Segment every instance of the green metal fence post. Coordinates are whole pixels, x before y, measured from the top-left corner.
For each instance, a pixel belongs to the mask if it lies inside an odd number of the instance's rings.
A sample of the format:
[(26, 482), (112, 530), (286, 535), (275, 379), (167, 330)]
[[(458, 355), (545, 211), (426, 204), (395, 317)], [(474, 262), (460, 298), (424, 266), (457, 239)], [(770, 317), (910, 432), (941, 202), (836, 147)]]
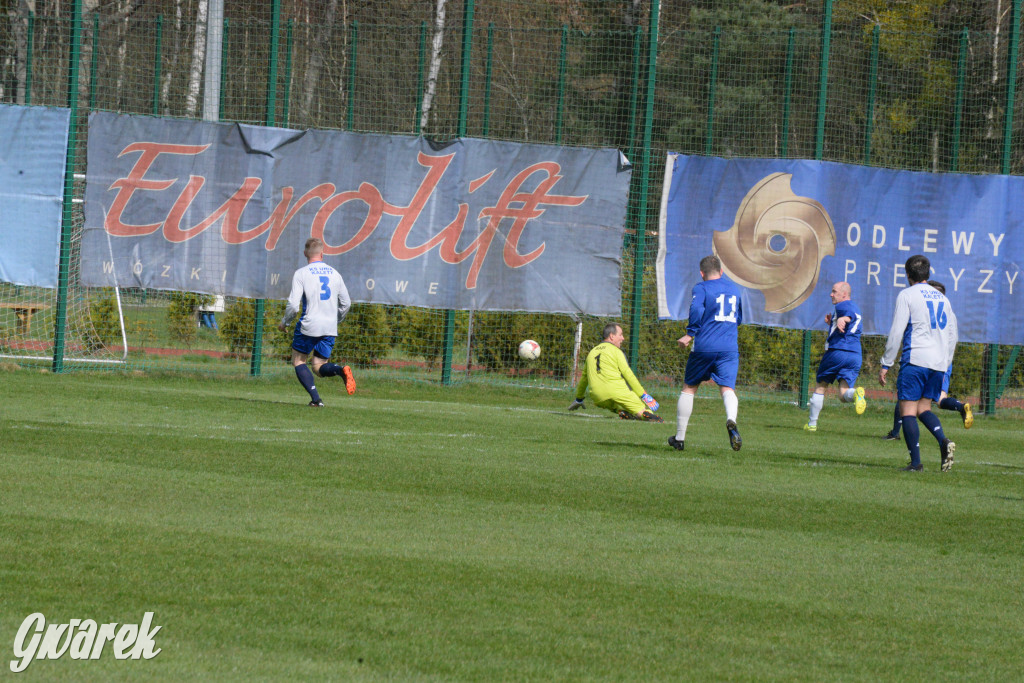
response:
[[(832, 17), (832, 0), (825, 0), (822, 34), (820, 70), (819, 77), (819, 90), (817, 112), (817, 121), (815, 145), (815, 159), (820, 161), (823, 157), (824, 138), (827, 102), (827, 90)], [(804, 330), (799, 388), (798, 405), (802, 408), (807, 407), (809, 396), (809, 378), (811, 370), (811, 352), (812, 330)]]
[(791, 27), (788, 33), (787, 49), (785, 66), (784, 89), (783, 118), (783, 132), (781, 154), (782, 158), (788, 158), (788, 147), (790, 128), (791, 104), (792, 98), (793, 76), (793, 66), (795, 43), (795, 28)]
[(825, 0), (825, 4), (822, 30), (821, 57), (819, 75), (819, 88), (817, 110), (817, 120), (815, 144), (815, 159), (820, 161), (823, 157), (823, 153), (826, 113), (831, 34), (832, 14), (832, 0)]
[(352, 131), (354, 127), (355, 80), (357, 71), (358, 21), (353, 21), (350, 31), (351, 35), (350, 40), (349, 71), (347, 81), (347, 101), (346, 130)]
[(24, 99), (24, 103), (27, 105), (31, 104), (34, 42), (35, 16), (34, 12), (30, 12), (27, 19), (26, 54), (26, 73)]
[(634, 261), (633, 288), (631, 296), (630, 333), (628, 352), (628, 361), (633, 368), (637, 367), (641, 332), (643, 284), (647, 212), (652, 146), (657, 57), (657, 44), (659, 33), (660, 0), (651, 0), (648, 39), (644, 119), (640, 166), (640, 192), (637, 213), (637, 226), (634, 244)]
[(289, 18), (286, 31), (286, 50), (285, 73), (282, 113), (282, 121), (284, 126), (288, 128), (290, 116), (290, 96), (292, 75), (294, 20), (293, 18)]
[(951, 162), (950, 170), (955, 173), (958, 169), (958, 163), (964, 104), (967, 53), (969, 37), (968, 28), (964, 27), (961, 33), (957, 70), (956, 97), (953, 132), (952, 139)]
[[(467, 135), (470, 74), (470, 63), (472, 47), (472, 37), (475, 0), (465, 0), (463, 20), (463, 27), (460, 75), (460, 91), (457, 135), (461, 138)], [(444, 311), (444, 322), (443, 341), (441, 358), (442, 384), (447, 385), (451, 384), (455, 320), (455, 314), (453, 310), (448, 309)]]
[(420, 27), (419, 54), (418, 56), (416, 113), (414, 129), (417, 136), (422, 133), (422, 106), (424, 90), (424, 73), (426, 57), (427, 29), (427, 23), (423, 20)]
[(487, 137), (489, 133), (492, 82), (493, 70), (494, 22), (488, 24), (487, 35), (487, 46), (485, 72), (485, 80), (484, 103), (482, 132), (483, 137)]
[(558, 67), (558, 89), (555, 132), (555, 140), (556, 144), (561, 144), (562, 139), (564, 115), (567, 59), (568, 27), (563, 24), (561, 31), (561, 38)]
[[(269, 66), (267, 81), (266, 110), (266, 126), (276, 126), (276, 100), (279, 39), (281, 8), (281, 0), (273, 0), (270, 42)], [(265, 299), (256, 299), (255, 306), (253, 341), (250, 368), (250, 375), (256, 377), (261, 375)]]
[(92, 52), (90, 63), (89, 107), (90, 112), (95, 109), (98, 71), (99, 35), (100, 22), (99, 13), (94, 11), (93, 18)]
[(70, 120), (65, 171), (62, 210), (62, 223), (58, 267), (58, 283), (56, 297), (54, 345), (52, 361), (52, 372), (63, 373), (66, 333), (71, 244), (73, 225), (74, 172), (76, 163), (79, 98), (79, 63), (81, 55), (81, 39), (82, 29), (81, 0), (73, 0), (71, 11), (71, 39), (69, 49), (67, 85), (67, 106), (70, 111)]
[(875, 24), (872, 31), (872, 39), (869, 72), (869, 87), (865, 115), (865, 126), (864, 163), (870, 165), (873, 129), (875, 102), (877, 87), (879, 53), (880, 33), (880, 24)]
[(713, 41), (712, 57), (707, 96), (708, 100), (707, 109), (707, 118), (706, 122), (704, 154), (710, 157), (713, 147), (713, 130), (714, 108), (719, 60), (719, 55), (721, 35), (721, 26), (716, 26), (714, 30)]
[[(1005, 176), (1011, 173), (1013, 125), (1020, 34), (1021, 6), (1022, 0), (1013, 0), (1011, 9), (1010, 32), (1007, 50), (1006, 85), (1006, 95), (1002, 165), (1001, 171)], [(994, 415), (996, 411), (996, 401), (998, 397), (998, 366), (999, 344), (988, 344), (983, 354), (983, 364), (985, 371), (981, 394), (981, 401), (985, 415)]]
[(156, 20), (156, 29), (153, 71), (153, 88), (151, 113), (155, 116), (159, 115), (160, 91), (160, 87), (162, 60), (162, 39), (163, 15), (159, 14)]
[(628, 141), (629, 159), (631, 163), (635, 162), (637, 141), (637, 112), (639, 100), (639, 90), (641, 78), (641, 72), (643, 61), (643, 36), (639, 21), (632, 28), (632, 44), (633, 48), (629, 108)]

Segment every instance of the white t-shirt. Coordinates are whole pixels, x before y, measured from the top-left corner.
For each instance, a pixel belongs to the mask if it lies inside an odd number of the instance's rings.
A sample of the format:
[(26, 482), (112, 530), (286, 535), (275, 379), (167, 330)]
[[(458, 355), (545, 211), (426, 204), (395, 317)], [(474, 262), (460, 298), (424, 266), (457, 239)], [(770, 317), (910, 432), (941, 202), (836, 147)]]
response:
[(902, 290), (897, 297), (894, 317), (881, 363), (884, 368), (892, 367), (902, 343), (903, 350), (900, 360), (901, 364), (909, 364), (944, 372), (951, 364), (958, 339), (957, 319), (947, 298), (943, 294), (926, 283), (921, 282)]
[(300, 329), (301, 333), (310, 337), (337, 336), (338, 322), (344, 319), (351, 306), (350, 297), (341, 275), (332, 267), (320, 261), (314, 261), (296, 270), (293, 276), (291, 290), (282, 322), (287, 327), (301, 311), (302, 315)]

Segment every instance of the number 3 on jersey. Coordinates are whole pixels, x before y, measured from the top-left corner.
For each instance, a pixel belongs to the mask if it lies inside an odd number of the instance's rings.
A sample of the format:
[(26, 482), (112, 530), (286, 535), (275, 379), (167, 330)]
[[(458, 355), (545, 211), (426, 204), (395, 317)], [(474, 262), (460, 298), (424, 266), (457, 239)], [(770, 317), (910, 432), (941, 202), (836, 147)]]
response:
[[(736, 322), (736, 313), (737, 297), (734, 295), (727, 296), (721, 293), (715, 300), (718, 305), (718, 311), (715, 315), (714, 319), (718, 322)], [(730, 311), (726, 314), (726, 307), (727, 303)]]
[(330, 279), (326, 276), (320, 276), (319, 279), (321, 283), (320, 297), (319, 297), (321, 301), (325, 301), (330, 299), (331, 295), (331, 290), (329, 285)]

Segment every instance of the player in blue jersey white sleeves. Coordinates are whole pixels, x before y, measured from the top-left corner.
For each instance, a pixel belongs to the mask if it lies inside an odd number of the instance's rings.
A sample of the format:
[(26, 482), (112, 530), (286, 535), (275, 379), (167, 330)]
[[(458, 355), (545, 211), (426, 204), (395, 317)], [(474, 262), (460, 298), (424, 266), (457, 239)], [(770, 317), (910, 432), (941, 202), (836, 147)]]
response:
[(947, 297), (927, 283), (930, 272), (930, 262), (924, 255), (915, 255), (906, 260), (905, 269), (910, 285), (897, 296), (893, 321), (881, 362), (879, 381), (885, 387), (888, 369), (893, 365), (902, 343), (901, 364), (896, 386), (902, 417), (903, 434), (911, 460), (904, 471), (921, 471), (921, 465), (918, 421), (939, 441), (941, 471), (948, 471), (952, 467), (955, 444), (945, 437), (940, 420), (931, 410), (931, 402), (939, 400), (944, 377), (952, 361), (958, 339), (957, 320)]
[[(285, 313), (278, 327), (283, 331), (301, 312), (301, 316), (295, 326), (292, 345), (292, 360), (298, 380), (310, 395), (310, 407), (324, 406), (315, 384), (314, 371), (322, 377), (339, 376), (344, 377), (347, 393), (354, 394), (356, 386), (351, 368), (329, 362), (338, 328), (339, 321), (344, 319), (351, 306), (349, 294), (341, 275), (331, 266), (322, 262), (324, 244), (319, 238), (309, 238), (305, 244), (304, 254), (309, 263), (295, 271)], [(312, 372), (307, 365), (307, 358), (312, 362)]]
[(866, 408), (863, 387), (855, 387), (862, 363), (861, 330), (862, 315), (851, 299), (852, 292), (849, 282), (835, 282), (829, 294), (835, 309), (824, 317), (829, 327), (829, 334), (825, 343), (825, 351), (819, 364), (816, 377), (817, 386), (809, 401), (809, 420), (803, 429), (813, 432), (817, 430), (817, 422), (824, 403), (824, 394), (828, 385), (838, 380), (840, 388), (840, 400), (845, 403), (854, 402), (857, 414), (863, 414)]
[(700, 260), (700, 270), (703, 281), (694, 286), (689, 312), (687, 333), (677, 341), (685, 348), (693, 340), (693, 347), (687, 359), (683, 388), (677, 403), (677, 434), (668, 440), (669, 445), (678, 450), (683, 450), (686, 431), (693, 408), (694, 395), (702, 382), (712, 379), (718, 384), (725, 408), (727, 433), (733, 450), (739, 451), (742, 443), (736, 422), (739, 403), (734, 390), (739, 367), (738, 327), (742, 322), (741, 293), (737, 285), (722, 276), (721, 263), (717, 256), (709, 255)]

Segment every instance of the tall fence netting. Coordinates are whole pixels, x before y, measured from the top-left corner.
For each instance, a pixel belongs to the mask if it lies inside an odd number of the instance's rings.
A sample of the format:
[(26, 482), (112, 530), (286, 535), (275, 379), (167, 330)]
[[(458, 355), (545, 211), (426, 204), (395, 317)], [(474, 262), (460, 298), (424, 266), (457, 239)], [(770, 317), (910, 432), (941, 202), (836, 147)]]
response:
[[(77, 250), (82, 228), (88, 116), (93, 110), (200, 119), (213, 101), (219, 120), (261, 125), (427, 136), (439, 140), (462, 136), (588, 147), (617, 147), (634, 163), (621, 280), (623, 325), (636, 350), (635, 369), (652, 388), (677, 389), (687, 355), (677, 344), (684, 323), (658, 320), (654, 269), (662, 179), (667, 152), (728, 157), (808, 158), (932, 172), (1022, 173), (1024, 113), (1016, 85), (1010, 86), (1010, 13), (998, 14), (985, 5), (925, 18), (895, 6), (875, 17), (837, 7), (825, 33), (824, 3), (678, 3), (620, 0), (515, 1), (475, 0), (351, 4), (330, 2), (226, 3), (220, 28), (223, 50), (218, 80), (205, 77), (202, 46), (210, 4), (204, 0), (168, 0), (143, 3), (84, 3), (74, 92), (68, 93), (73, 24), (67, 2), (10, 11), (0, 19), (0, 102), (75, 107), (74, 199), (67, 222), (74, 227), (62, 253), (68, 267), (65, 325), (56, 291), (0, 283), (0, 361), (51, 365), (55, 344), (63, 343), (65, 366), (260, 374), (288, 372), (289, 336), (276, 328), (284, 303), (149, 289), (88, 289), (78, 282)], [(450, 381), (482, 379), (566, 386), (574, 382), (579, 357), (598, 341), (607, 319), (544, 314), (438, 310), (357, 303), (340, 331), (335, 355), (366, 372)], [(740, 391), (798, 402), (812, 380), (825, 332), (748, 326), (741, 333)], [(964, 344), (958, 350), (951, 392), (1016, 407), (1024, 398), (1024, 364), (1017, 362), (1018, 347)], [(883, 339), (867, 338), (863, 377), (876, 376)], [(515, 349), (524, 338), (536, 339), (543, 348), (539, 361), (521, 362)]]

